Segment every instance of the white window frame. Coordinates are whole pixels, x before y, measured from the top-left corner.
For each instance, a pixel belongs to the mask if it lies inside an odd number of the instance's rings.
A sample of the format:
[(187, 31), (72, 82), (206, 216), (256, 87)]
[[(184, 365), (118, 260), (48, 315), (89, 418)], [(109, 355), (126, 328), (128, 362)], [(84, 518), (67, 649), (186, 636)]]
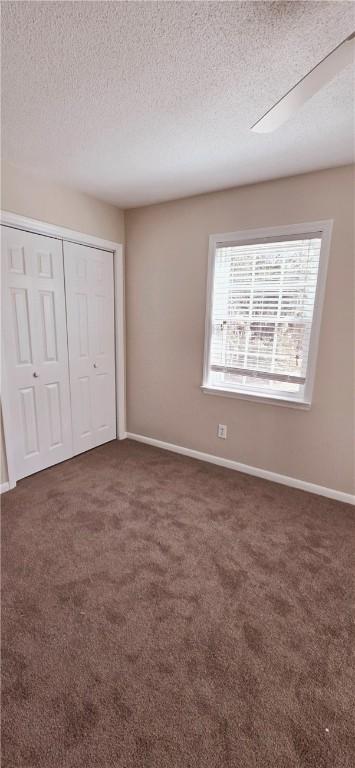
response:
[[(245, 399), (250, 401), (306, 409), (311, 408), (316, 368), (321, 322), (324, 299), (333, 220), (320, 220), (311, 222), (210, 235), (209, 244), (206, 307), (204, 359), (202, 389), (204, 393), (208, 394)], [(208, 383), (212, 322), (212, 306), (215, 259), (217, 246), (221, 246), (246, 244), (255, 240), (274, 238), (282, 236), (308, 235), (321, 232), (321, 244), (317, 282), (310, 339), (306, 380), (302, 396), (289, 394), (266, 394), (265, 389), (227, 388), (212, 386)]]

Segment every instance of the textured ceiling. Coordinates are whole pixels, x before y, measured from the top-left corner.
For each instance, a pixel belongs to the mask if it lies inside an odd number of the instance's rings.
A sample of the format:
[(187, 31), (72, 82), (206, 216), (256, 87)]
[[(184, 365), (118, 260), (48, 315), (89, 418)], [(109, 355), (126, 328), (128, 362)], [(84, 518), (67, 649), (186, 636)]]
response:
[(126, 207), (352, 162), (353, 94), (354, 71), (350, 66), (313, 98), (291, 120), (272, 135), (253, 134), (248, 128), (315, 64), (355, 29), (355, 4), (347, 2), (5, 2), (2, 7), (3, 156), (9, 162)]

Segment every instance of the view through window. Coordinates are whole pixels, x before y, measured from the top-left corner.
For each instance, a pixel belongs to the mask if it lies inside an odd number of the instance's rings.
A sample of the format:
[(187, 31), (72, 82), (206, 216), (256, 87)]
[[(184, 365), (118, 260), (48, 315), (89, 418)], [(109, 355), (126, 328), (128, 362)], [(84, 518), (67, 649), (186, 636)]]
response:
[(211, 316), (211, 329), (208, 368), (208, 386), (230, 390), (246, 390), (302, 398), (305, 387), (321, 245), (321, 233), (308, 235), (273, 239), (242, 244), (223, 243), (216, 247), (214, 265)]

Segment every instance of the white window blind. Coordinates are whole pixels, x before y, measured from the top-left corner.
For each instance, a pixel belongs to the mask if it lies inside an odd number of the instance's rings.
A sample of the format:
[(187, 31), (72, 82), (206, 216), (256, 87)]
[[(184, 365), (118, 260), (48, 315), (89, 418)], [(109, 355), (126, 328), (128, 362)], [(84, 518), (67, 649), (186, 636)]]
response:
[(307, 375), (307, 368), (321, 246), (321, 232), (311, 234), (279, 237), (244, 243), (227, 243), (217, 244), (215, 251), (213, 277), (210, 338), (208, 361), (208, 385), (214, 387), (280, 394), (297, 397), (302, 396)]

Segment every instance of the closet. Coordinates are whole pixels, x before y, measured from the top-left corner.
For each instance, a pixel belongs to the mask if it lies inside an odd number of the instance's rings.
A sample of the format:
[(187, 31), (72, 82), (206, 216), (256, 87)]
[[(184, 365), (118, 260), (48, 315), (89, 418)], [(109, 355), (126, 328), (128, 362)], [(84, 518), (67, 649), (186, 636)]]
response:
[(116, 410), (113, 253), (2, 225), (2, 284), (3, 360), (6, 367), (7, 403), (12, 432), (11, 439), (16, 478), (21, 478), (64, 460), (116, 437)]

